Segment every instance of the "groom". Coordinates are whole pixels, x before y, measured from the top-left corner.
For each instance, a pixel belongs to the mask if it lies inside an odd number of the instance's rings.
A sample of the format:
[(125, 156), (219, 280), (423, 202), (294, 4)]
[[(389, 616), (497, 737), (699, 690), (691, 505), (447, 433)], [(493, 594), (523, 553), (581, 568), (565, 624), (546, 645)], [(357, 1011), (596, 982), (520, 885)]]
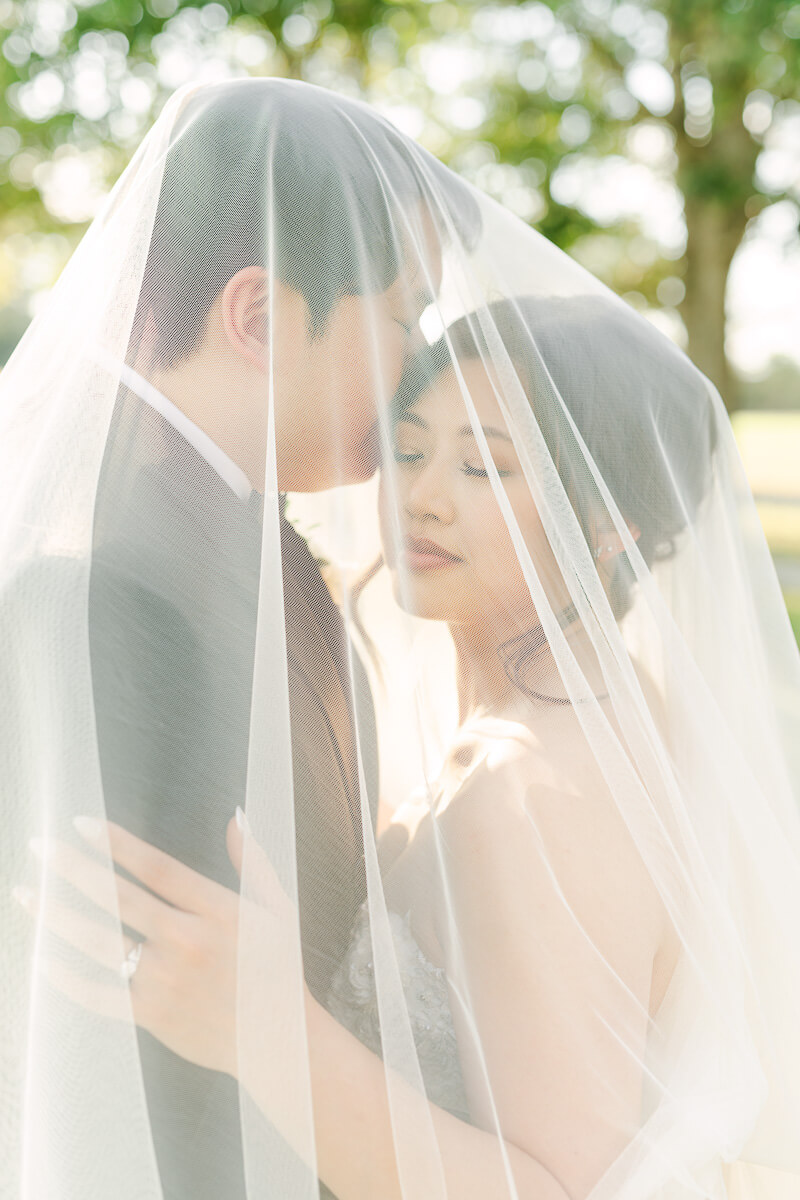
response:
[[(207, 89), (189, 104), (167, 157), (132, 336), (109, 433), (95, 515), (89, 629), (101, 770), (108, 817), (226, 886), (240, 886), (225, 849), (225, 828), (236, 804), (244, 805), (261, 552), (268, 385), (273, 380), (278, 488), (283, 492), (315, 491), (368, 479), (377, 467), (376, 406), (398, 383), (418, 317), (439, 284), (441, 225), (426, 209), (424, 189), (401, 141), (380, 119), (316, 89), (266, 80)], [(346, 947), (356, 909), (366, 893), (355, 737), (356, 721), (372, 819), (377, 804), (377, 756), (371, 696), (360, 662), (349, 671), (343, 622), (307, 546), (280, 510), (280, 542), (289, 676), (299, 901), (305, 979), (320, 1000)], [(236, 1081), (187, 1063), (138, 1030), (144, 1085), (165, 1200), (237, 1200), (245, 1195)], [(478, 223), (473, 200), (442, 173), (440, 183), (460, 236), (470, 237)], [(422, 239), (397, 239), (397, 204), (414, 213)], [(383, 376), (379, 390), (368, 365), (377, 344)]]

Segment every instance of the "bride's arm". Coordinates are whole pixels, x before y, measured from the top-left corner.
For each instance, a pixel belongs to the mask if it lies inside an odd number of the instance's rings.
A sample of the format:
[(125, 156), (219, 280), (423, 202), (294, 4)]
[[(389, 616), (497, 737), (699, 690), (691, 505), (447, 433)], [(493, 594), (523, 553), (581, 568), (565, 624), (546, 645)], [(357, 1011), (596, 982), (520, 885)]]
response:
[[(339, 1023), (320, 1005), (312, 1000), (307, 1003), (308, 1030), (318, 1175), (340, 1200), (411, 1200), (401, 1189), (394, 1151), (384, 1063)], [(411, 1089), (401, 1078), (394, 1085), (405, 1090), (410, 1101), (427, 1111), (441, 1157), (447, 1195), (464, 1200), (480, 1200), (511, 1195), (497, 1137), (464, 1122)], [(567, 1194), (548, 1170), (520, 1148), (506, 1144), (505, 1151), (520, 1200), (567, 1200)]]
[[(306, 992), (306, 1006), (317, 1174), (340, 1200), (412, 1200), (401, 1188), (394, 1150), (391, 1119), (385, 1080), (387, 1069), (382, 1060), (339, 1023)], [(512, 1195), (503, 1158), (507, 1160), (520, 1200), (570, 1200), (567, 1193), (547, 1169), (520, 1148), (505, 1143), (503, 1156), (497, 1137), (461, 1120), (427, 1100), (398, 1077), (394, 1086), (405, 1091), (404, 1102), (420, 1107), (411, 1120), (418, 1128), (427, 1115), (441, 1155), (447, 1195), (464, 1200), (484, 1200)], [(251, 1059), (239, 1072), (239, 1080), (276, 1128), (292, 1143), (292, 1126), (303, 1115), (290, 1113), (284, 1098), (277, 1111), (269, 1070), (260, 1070), (258, 1061)], [(413, 1200), (422, 1200), (415, 1191)]]
[[(398, 1077), (394, 1082), (410, 1105), (420, 1105), (416, 1128), (432, 1127), (442, 1163), (447, 1195), (474, 1200), (516, 1195), (522, 1200), (570, 1200), (584, 1196), (637, 1128), (640, 1108), (642, 1071), (602, 1018), (644, 1034), (657, 930), (644, 879), (622, 825), (597, 801), (543, 786), (534, 800), (514, 798), (513, 782), (502, 771), (488, 774), (457, 797), (437, 821), (446, 853), (449, 893), (463, 955), (447, 967), (462, 1067), (474, 1125), (432, 1104)], [(388, 1067), (309, 996), (306, 1005), (318, 1175), (341, 1200), (405, 1200), (398, 1177), (385, 1079)], [(279, 1128), (287, 1114), (274, 1113), (274, 1090), (253, 1062), (244, 1086)], [(555, 899), (552, 870), (569, 892), (569, 905)], [(548, 842), (547, 864), (540, 854), (542, 831)], [(469, 1021), (459, 1003), (459, 994), (468, 998)], [(610, 983), (609, 963), (618, 977), (619, 992)]]
[[(434, 820), (448, 907), (435, 913), (438, 939), (446, 954), (446, 975), (471, 1123), (458, 1120), (395, 1077), (389, 1077), (405, 1118), (396, 1138), (402, 1172), (419, 1176), (426, 1132), (435, 1141), (448, 1194), (463, 1200), (582, 1200), (641, 1126), (642, 1081), (654, 956), (665, 930), (657, 895), (615, 807), (600, 786), (583, 787), (543, 770), (537, 778), (526, 763), (518, 791), (508, 770), (482, 768)], [(77, 1003), (112, 1019), (135, 1020), (178, 1055), (213, 1070), (232, 1073), (302, 1159), (309, 1146), (308, 1090), (297, 1086), (296, 1000), (304, 1003), (317, 1172), (342, 1200), (429, 1200), (431, 1188), (418, 1180), (401, 1189), (386, 1085), (389, 1068), (312, 999), (309, 989), (295, 993), (297, 911), (256, 839), (247, 847), (232, 818), (227, 829), (230, 857), (240, 874), (247, 857), (247, 900), (117, 826), (85, 818), (78, 831), (103, 854), (103, 862), (55, 839), (47, 844), (48, 867), (117, 921), (146, 935), (147, 949), (130, 992), (64, 965), (59, 954), (42, 958), (47, 980)], [(118, 970), (121, 949), (106, 925), (29, 890), (19, 901), (58, 937), (107, 969)], [(138, 883), (122, 879), (104, 861), (109, 854)], [(237, 1023), (237, 998), (256, 1005)]]

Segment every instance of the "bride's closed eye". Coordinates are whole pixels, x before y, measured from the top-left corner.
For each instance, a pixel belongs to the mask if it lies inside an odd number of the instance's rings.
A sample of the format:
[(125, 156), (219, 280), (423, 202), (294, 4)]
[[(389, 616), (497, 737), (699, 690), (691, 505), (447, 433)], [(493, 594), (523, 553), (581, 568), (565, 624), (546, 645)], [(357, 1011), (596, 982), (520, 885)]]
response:
[(407, 464), (419, 461), (424, 457), (423, 452), (402, 452), (399, 448), (395, 447), (393, 451), (393, 456), (395, 461), (400, 464)]
[[(395, 462), (402, 465), (409, 465), (422, 461), (425, 452), (419, 451), (404, 451), (395, 445), (393, 455)], [(460, 467), (461, 472), (468, 477), (479, 478), (488, 480), (489, 474), (485, 468), (475, 466), (464, 460)], [(513, 471), (507, 467), (497, 464), (496, 469), (501, 478), (512, 476)]]
[[(464, 474), (471, 477), (476, 477), (488, 479), (490, 475), (486, 469), (473, 466), (467, 462), (464, 462), (461, 469)], [(510, 469), (496, 465), (498, 475), (502, 478), (511, 476), (513, 473)]]

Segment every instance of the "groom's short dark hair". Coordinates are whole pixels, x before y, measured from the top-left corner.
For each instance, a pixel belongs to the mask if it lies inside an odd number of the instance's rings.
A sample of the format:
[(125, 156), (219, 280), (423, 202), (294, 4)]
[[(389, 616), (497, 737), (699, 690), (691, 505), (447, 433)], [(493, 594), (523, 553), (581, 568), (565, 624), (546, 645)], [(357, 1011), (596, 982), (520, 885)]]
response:
[(157, 331), (153, 365), (170, 368), (197, 348), (211, 304), (232, 276), (249, 265), (272, 265), (278, 278), (303, 294), (309, 308), (311, 336), (323, 332), (330, 311), (342, 296), (387, 290), (403, 268), (398, 212), (418, 199), (424, 201), (444, 241), (449, 221), (467, 246), (473, 244), (480, 226), (478, 207), (467, 186), (431, 156), (414, 146), (375, 112), (317, 87), (280, 80), (247, 80), (202, 89), (179, 116), (167, 153), (134, 330), (135, 338), (149, 310), (153, 312)]

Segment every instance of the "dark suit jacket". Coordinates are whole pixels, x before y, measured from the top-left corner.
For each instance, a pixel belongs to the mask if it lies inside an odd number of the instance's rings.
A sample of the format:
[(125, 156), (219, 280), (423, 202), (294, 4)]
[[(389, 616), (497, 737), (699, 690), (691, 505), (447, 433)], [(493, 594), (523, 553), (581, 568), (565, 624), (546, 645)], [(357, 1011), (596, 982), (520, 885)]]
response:
[[(90, 648), (102, 779), (108, 817), (226, 886), (239, 889), (225, 846), (225, 827), (237, 804), (244, 806), (261, 543), (260, 520), (164, 419), (122, 388), (112, 424), (96, 506), (89, 611)], [(323, 1000), (333, 970), (345, 952), (356, 908), (365, 894), (362, 841), (353, 738), (353, 714), (356, 710), (374, 825), (377, 759), (371, 698), (359, 663), (354, 682), (348, 678), (342, 621), (304, 540), (280, 517), (292, 735), (300, 914), (306, 979), (314, 995)], [(230, 1077), (193, 1066), (139, 1030), (144, 1082), (165, 1200), (237, 1200), (243, 1193), (237, 1084)], [(142, 466), (142, 432), (149, 447), (160, 446), (161, 460)]]

